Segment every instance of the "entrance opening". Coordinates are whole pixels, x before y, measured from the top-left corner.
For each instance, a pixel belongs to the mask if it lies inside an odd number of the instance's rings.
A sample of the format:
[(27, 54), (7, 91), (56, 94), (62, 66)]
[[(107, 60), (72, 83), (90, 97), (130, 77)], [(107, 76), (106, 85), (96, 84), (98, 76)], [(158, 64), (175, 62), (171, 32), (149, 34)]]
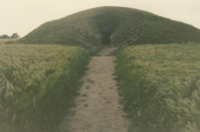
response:
[(113, 32), (113, 27), (110, 25), (106, 25), (108, 26), (105, 26), (101, 28), (100, 27), (100, 32), (102, 35), (102, 44), (106, 44), (107, 45), (111, 43), (111, 39), (110, 38)]
[(111, 42), (110, 38), (111, 34), (111, 32), (103, 32), (102, 35), (102, 43), (105, 44), (110, 44)]

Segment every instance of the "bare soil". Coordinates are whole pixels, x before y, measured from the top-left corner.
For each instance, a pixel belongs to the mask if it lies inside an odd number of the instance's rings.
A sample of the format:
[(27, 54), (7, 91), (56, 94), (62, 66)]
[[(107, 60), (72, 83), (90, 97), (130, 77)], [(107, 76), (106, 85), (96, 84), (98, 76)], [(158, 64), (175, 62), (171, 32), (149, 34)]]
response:
[(113, 74), (115, 69), (114, 70), (115, 62), (114, 64), (115, 56), (108, 56), (110, 52), (118, 48), (115, 47), (110, 48), (107, 47), (100, 51), (98, 55), (92, 58), (89, 64), (89, 66), (85, 76), (82, 78), (83, 84), (80, 90), (80, 96), (76, 98), (76, 107), (70, 109), (71, 114), (64, 118), (63, 122), (60, 127), (61, 132), (127, 132), (128, 124), (128, 120), (125, 118), (126, 116), (121, 107), (119, 103), (119, 98), (117, 90), (116, 82), (117, 81), (113, 80), (114, 76)]

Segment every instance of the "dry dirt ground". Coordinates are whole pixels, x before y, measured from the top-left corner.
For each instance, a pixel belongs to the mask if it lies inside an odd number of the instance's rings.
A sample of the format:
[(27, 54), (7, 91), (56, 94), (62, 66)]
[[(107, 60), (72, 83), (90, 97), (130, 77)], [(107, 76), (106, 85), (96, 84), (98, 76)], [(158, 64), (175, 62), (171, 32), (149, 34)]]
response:
[(82, 78), (83, 84), (80, 90), (80, 96), (76, 98), (76, 107), (71, 108), (71, 114), (69, 116), (65, 117), (63, 122), (60, 127), (61, 132), (127, 132), (128, 122), (126, 118), (125, 114), (122, 109), (118, 102), (119, 98), (117, 91), (116, 81), (112, 79), (114, 78), (114, 70), (115, 62), (114, 64), (115, 56), (108, 56), (110, 52), (116, 49), (116, 47), (110, 48), (107, 47), (101, 50), (98, 55), (92, 58), (89, 64), (89, 66), (85, 76)]

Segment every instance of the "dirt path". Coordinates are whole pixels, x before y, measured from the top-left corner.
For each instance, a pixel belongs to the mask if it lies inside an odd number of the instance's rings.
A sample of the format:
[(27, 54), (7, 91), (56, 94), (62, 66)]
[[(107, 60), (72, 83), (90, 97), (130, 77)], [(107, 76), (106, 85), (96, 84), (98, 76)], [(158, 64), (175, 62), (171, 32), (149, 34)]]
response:
[(89, 65), (89, 68), (86, 74), (82, 79), (84, 83), (83, 84), (80, 90), (80, 96), (76, 98), (76, 102), (77, 106), (71, 109), (72, 114), (65, 118), (60, 128), (61, 128), (62, 132), (127, 132), (128, 121), (124, 117), (125, 115), (122, 110), (118, 102), (118, 98), (117, 88), (115, 80), (113, 80), (114, 76), (112, 74), (114, 73), (114, 69), (115, 63), (114, 65), (115, 56), (108, 56), (110, 52), (111, 52), (117, 48), (105, 48), (99, 52), (98, 56), (92, 58)]

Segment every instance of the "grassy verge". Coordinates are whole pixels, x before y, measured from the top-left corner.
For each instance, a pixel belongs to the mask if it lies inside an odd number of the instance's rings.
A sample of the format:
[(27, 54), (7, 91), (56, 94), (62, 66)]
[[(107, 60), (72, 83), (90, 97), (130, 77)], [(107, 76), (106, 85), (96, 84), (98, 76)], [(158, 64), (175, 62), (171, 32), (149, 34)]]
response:
[(57, 125), (62, 117), (68, 113), (67, 108), (74, 106), (74, 97), (78, 94), (77, 90), (79, 85), (78, 80), (80, 76), (83, 72), (87, 63), (88, 65), (89, 56), (87, 52), (81, 48), (69, 46), (49, 45), (28, 45), (12, 44), (8, 45), (2, 44), (0, 47), (0, 131), (7, 132), (51, 132), (55, 131)]
[(117, 55), (117, 71), (119, 87), (119, 93), (123, 98), (121, 102), (124, 106), (124, 108), (132, 122), (129, 131), (138, 132), (198, 132), (200, 129), (200, 73), (199, 75), (200, 67), (200, 44), (194, 43), (184, 43), (186, 44), (158, 45), (148, 45), (127, 47), (121, 50)]

